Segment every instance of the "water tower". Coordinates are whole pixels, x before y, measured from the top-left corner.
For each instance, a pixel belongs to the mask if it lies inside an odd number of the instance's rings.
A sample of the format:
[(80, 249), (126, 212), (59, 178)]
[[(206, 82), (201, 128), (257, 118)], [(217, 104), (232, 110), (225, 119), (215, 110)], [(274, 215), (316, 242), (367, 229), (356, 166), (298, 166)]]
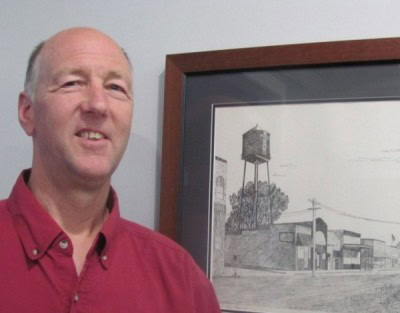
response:
[[(269, 167), (268, 163), (270, 159), (270, 134), (266, 131), (262, 129), (257, 125), (243, 134), (242, 139), (242, 155), (241, 157), (244, 162), (244, 169), (243, 178), (242, 191), (244, 191), (246, 171), (247, 162), (254, 164), (254, 207), (253, 211), (255, 223), (255, 228), (259, 227), (257, 226), (258, 207), (258, 172), (260, 164), (266, 163), (267, 167), (268, 185), (268, 196), (270, 190)], [(240, 209), (240, 213), (241, 215), (243, 200), (243, 194), (241, 198)], [(270, 222), (272, 225), (272, 218)], [(239, 229), (241, 226), (239, 223)], [(271, 211), (271, 205), (270, 208)]]

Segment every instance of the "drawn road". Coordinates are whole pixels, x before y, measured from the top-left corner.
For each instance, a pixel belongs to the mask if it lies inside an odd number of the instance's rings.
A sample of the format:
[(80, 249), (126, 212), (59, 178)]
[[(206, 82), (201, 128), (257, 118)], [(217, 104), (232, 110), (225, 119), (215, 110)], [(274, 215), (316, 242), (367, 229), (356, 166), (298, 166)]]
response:
[[(400, 306), (400, 271), (357, 272), (317, 273), (317, 277), (312, 277), (309, 273), (301, 274), (294, 272), (290, 274), (283, 273), (262, 273), (262, 275), (227, 277), (216, 277), (212, 280), (223, 308), (224, 307), (242, 309), (248, 307), (257, 312), (330, 312), (345, 313), (349, 312), (382, 313), (398, 313)], [(238, 275), (244, 274), (238, 270)]]

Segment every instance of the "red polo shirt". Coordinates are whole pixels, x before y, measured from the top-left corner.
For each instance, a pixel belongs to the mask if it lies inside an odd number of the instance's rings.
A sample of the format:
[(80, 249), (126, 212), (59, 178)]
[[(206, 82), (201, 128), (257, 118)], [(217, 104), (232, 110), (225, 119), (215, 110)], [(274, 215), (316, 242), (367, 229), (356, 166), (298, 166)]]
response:
[(40, 205), (26, 184), (29, 171), (25, 171), (18, 179), (9, 198), (0, 202), (0, 313), (25, 312), (56, 313), (68, 312), (95, 313), (170, 313), (216, 313), (220, 311), (213, 289), (209, 281), (187, 253), (175, 243), (159, 234), (120, 217), (117, 196), (113, 191), (113, 208), (94, 245), (88, 253), (84, 267), (78, 278), (72, 258), (73, 247), (70, 239)]

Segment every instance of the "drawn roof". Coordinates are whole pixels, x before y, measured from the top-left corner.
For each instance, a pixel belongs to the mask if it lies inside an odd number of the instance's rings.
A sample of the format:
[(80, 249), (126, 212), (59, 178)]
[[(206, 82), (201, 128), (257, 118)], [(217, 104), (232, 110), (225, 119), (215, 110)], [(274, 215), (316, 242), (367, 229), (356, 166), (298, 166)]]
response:
[(311, 222), (312, 220), (312, 216), (311, 211), (307, 212), (306, 212), (294, 215), (290, 215), (291, 212), (289, 212), (288, 211), (287, 216), (284, 212), (275, 223), (276, 224), (296, 223)]

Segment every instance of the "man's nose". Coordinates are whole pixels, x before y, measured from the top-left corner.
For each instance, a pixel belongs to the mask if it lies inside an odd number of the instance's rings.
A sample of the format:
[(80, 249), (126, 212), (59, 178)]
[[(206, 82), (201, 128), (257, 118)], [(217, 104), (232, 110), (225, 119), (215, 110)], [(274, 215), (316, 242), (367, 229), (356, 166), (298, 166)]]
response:
[(106, 95), (106, 91), (104, 87), (101, 85), (90, 84), (87, 90), (87, 96), (85, 100), (86, 100), (82, 106), (83, 110), (88, 113), (98, 114), (99, 115), (103, 115), (107, 114), (108, 110)]

